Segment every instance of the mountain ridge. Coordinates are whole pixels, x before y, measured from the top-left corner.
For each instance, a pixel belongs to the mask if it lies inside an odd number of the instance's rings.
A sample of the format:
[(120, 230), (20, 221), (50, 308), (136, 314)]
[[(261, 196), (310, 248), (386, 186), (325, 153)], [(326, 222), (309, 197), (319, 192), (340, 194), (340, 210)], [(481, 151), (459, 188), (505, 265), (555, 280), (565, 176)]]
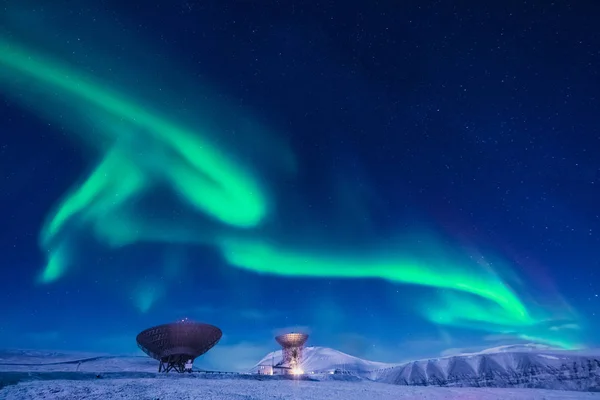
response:
[[(415, 386), (530, 388), (538, 388), (585, 391), (600, 391), (600, 351), (596, 349), (588, 350), (563, 350), (535, 344), (494, 347), (474, 353), (469, 353), (418, 360), (394, 364), (368, 361), (326, 347), (308, 347), (304, 349), (304, 358), (300, 366), (306, 374), (336, 374), (353, 375), (359, 378), (389, 384)], [(268, 354), (249, 371), (255, 373), (260, 365), (277, 365), (282, 359), (280, 350)]]

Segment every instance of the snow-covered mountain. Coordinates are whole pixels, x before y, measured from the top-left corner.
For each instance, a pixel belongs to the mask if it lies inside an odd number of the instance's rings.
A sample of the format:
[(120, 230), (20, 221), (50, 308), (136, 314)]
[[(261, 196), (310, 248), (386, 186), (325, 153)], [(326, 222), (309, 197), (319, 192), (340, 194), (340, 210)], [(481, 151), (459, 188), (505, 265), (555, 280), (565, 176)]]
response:
[(539, 352), (556, 350), (561, 351), (560, 349), (547, 345), (536, 343), (524, 343), (526, 344), (521, 344), (505, 345), (486, 349), (475, 352), (458, 354), (454, 354), (454, 356), (460, 355), (465, 356), (483, 354), (493, 353), (510, 352)]
[[(305, 349), (304, 360), (301, 367), (307, 373), (324, 373), (336, 371), (379, 382), (400, 385), (471, 387), (494, 387), (539, 388), (587, 391), (600, 391), (600, 351), (563, 351), (537, 345), (516, 345), (499, 347), (485, 350), (480, 352), (447, 357), (420, 360), (399, 364), (387, 364), (363, 360), (332, 349), (320, 347), (309, 347)], [(255, 366), (277, 364), (282, 360), (281, 350), (267, 355)]]
[(587, 353), (554, 350), (513, 349), (500, 348), (495, 351), (491, 349), (480, 353), (411, 362), (378, 371), (373, 378), (379, 382), (403, 385), (436, 385), (449, 386), (542, 388), (571, 390), (600, 391), (600, 358), (596, 352)]
[(0, 372), (8, 371), (47, 372), (92, 372), (96, 373), (103, 372), (157, 372), (157, 362), (146, 356), (118, 356), (105, 354), (74, 352), (62, 352), (31, 350), (10, 350), (0, 349)]
[[(396, 364), (389, 364), (364, 360), (344, 353), (330, 348), (320, 347), (305, 347), (303, 354), (303, 360), (300, 367), (306, 373), (314, 373), (316, 374), (333, 372), (337, 370), (342, 372), (360, 376), (365, 376), (374, 371), (392, 367)], [(282, 351), (278, 350), (268, 354), (253, 367), (250, 372), (255, 372), (262, 365), (277, 365), (282, 362)]]

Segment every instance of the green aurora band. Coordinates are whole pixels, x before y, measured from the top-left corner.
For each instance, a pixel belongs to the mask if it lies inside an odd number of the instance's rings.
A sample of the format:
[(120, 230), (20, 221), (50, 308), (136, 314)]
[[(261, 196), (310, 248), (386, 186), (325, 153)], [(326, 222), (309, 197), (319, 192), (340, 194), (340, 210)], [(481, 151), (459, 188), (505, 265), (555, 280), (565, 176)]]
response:
[[(167, 119), (150, 112), (128, 99), (113, 92), (73, 71), (69, 71), (38, 56), (34, 57), (22, 49), (0, 39), (0, 60), (3, 64), (28, 77), (79, 102), (83, 102), (113, 116), (126, 121), (160, 142), (179, 155), (184, 163), (168, 167), (166, 173), (177, 176), (171, 180), (186, 200), (203, 211), (214, 216), (226, 223), (239, 226), (252, 226), (257, 224), (265, 214), (265, 202), (259, 187), (243, 170), (230, 161), (207, 141), (203, 141), (201, 137)], [(77, 209), (101, 192), (110, 179), (102, 173), (92, 175), (91, 181), (83, 186), (77, 200), (72, 201), (66, 210), (59, 212), (56, 217), (60, 219), (51, 225), (49, 235), (56, 234), (51, 228), (57, 228)], [(125, 184), (121, 189), (136, 191), (137, 180), (129, 185)], [(105, 127), (104, 132), (111, 132), (112, 127)], [(134, 173), (130, 168), (126, 173)], [(124, 160), (120, 166), (127, 165)]]
[[(74, 133), (94, 143), (104, 156), (89, 177), (69, 193), (48, 220), (41, 233), (41, 244), (48, 253), (48, 262), (39, 279), (44, 283), (56, 281), (67, 271), (70, 260), (69, 231), (75, 228), (90, 230), (98, 240), (111, 246), (122, 246), (138, 242), (154, 240), (166, 242), (203, 242), (218, 247), (229, 264), (255, 272), (292, 277), (371, 278), (440, 289), (436, 300), (419, 311), (434, 324), (465, 327), (527, 338), (535, 337), (540, 341), (572, 349), (580, 343), (568, 339), (561, 329), (547, 330), (553, 320), (540, 310), (533, 313), (495, 271), (474, 267), (458, 267), (447, 260), (437, 262), (409, 256), (401, 251), (357, 256), (326, 251), (299, 250), (271, 244), (258, 229), (269, 215), (269, 197), (255, 174), (207, 139), (206, 131), (200, 127), (190, 128), (152, 110), (151, 105), (129, 97), (88, 76), (35, 53), (4, 38), (0, 38), (0, 84), (6, 84), (6, 92), (18, 100), (22, 92), (18, 82), (26, 81), (39, 92), (53, 94), (69, 107), (74, 120), (85, 114), (94, 126), (94, 133), (88, 133), (83, 126)], [(131, 209), (137, 199), (159, 182), (167, 186), (199, 214), (208, 216), (223, 228), (217, 236), (176, 227), (156, 228), (152, 221), (134, 216)], [(161, 291), (141, 286), (137, 300), (142, 311), (147, 311)], [(157, 148), (154, 161), (139, 153), (135, 147), (148, 141)], [(48, 104), (35, 99), (29, 99), (38, 114), (49, 117)]]

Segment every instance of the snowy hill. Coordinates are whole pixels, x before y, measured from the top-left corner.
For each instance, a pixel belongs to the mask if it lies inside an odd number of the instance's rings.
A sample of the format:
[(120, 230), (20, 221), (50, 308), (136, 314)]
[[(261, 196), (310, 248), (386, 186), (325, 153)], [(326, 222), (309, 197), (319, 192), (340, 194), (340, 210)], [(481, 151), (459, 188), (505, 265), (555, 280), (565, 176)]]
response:
[[(303, 359), (300, 368), (308, 374), (313, 373), (317, 374), (324, 373), (329, 373), (338, 370), (358, 376), (363, 376), (373, 371), (392, 367), (396, 364), (389, 364), (364, 360), (344, 353), (330, 348), (320, 347), (306, 347), (304, 350)], [(282, 351), (278, 350), (270, 353), (257, 363), (250, 371), (251, 373), (256, 372), (260, 365), (277, 365), (282, 362)]]
[[(364, 360), (329, 348), (319, 347), (309, 347), (305, 349), (303, 362), (300, 367), (308, 374), (329, 373), (335, 371), (365, 379), (388, 384), (419, 386), (488, 387), (539, 388), (586, 391), (600, 391), (600, 351), (564, 351), (534, 344), (496, 347), (479, 352), (448, 357), (420, 360), (399, 364), (388, 364)], [(282, 351), (275, 351), (264, 357), (250, 372), (255, 372), (260, 365), (276, 365), (282, 361)]]
[(433, 385), (467, 387), (502, 387), (539, 388), (590, 391), (600, 391), (600, 358), (597, 352), (562, 351), (529, 346), (510, 346), (485, 350), (481, 352), (434, 359), (414, 361), (378, 371), (371, 376), (378, 382), (402, 385)]
[(56, 352), (32, 350), (0, 350), (0, 372), (4, 371), (51, 372), (92, 372), (96, 373), (103, 372), (157, 372), (157, 362), (146, 356), (120, 356), (99, 354), (95, 353), (67, 352)]

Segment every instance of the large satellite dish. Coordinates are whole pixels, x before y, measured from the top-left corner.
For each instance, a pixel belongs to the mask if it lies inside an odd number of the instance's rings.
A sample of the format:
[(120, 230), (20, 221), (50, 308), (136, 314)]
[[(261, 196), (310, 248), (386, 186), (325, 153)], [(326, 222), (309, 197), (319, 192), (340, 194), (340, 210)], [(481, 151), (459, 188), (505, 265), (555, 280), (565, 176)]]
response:
[(183, 373), (186, 369), (186, 364), (190, 365), (196, 358), (205, 353), (217, 344), (222, 336), (222, 331), (217, 327), (212, 325), (184, 320), (179, 322), (161, 325), (147, 329), (138, 334), (136, 338), (139, 347), (149, 356), (159, 361), (159, 372), (168, 372), (172, 370)]

